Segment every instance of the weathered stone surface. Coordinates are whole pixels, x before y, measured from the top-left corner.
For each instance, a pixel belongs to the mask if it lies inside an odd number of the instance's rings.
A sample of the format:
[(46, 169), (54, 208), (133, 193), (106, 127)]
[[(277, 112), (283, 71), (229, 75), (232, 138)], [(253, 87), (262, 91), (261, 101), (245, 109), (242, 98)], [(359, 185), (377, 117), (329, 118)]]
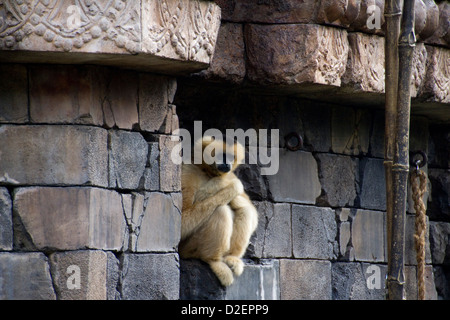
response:
[(172, 149), (180, 142), (176, 141), (172, 141), (171, 136), (167, 136), (161, 135), (159, 139), (159, 160), (160, 166), (159, 170), (160, 176), (160, 190), (167, 192), (176, 192), (181, 190), (181, 165), (175, 164), (172, 160)]
[(118, 291), (119, 287), (120, 271), (119, 261), (115, 254), (109, 251), (106, 252), (107, 257), (106, 274), (107, 272), (106, 281), (106, 300), (116, 300), (120, 299), (120, 292)]
[(94, 251), (79, 251), (57, 252), (50, 255), (51, 272), (53, 281), (55, 285), (55, 289), (59, 300), (105, 300), (107, 297), (107, 254), (102, 250)]
[(318, 176), (316, 161), (311, 153), (300, 151), (292, 152), (285, 149), (280, 149), (279, 156), (279, 171), (274, 175), (267, 176), (268, 178), (271, 195), (276, 202), (292, 202), (310, 204), (316, 204), (316, 198), (321, 194), (321, 187)]
[(331, 136), (332, 150), (336, 153), (341, 153), (351, 155), (367, 154), (369, 149), (369, 143), (372, 118), (370, 112), (367, 110), (348, 108), (340, 106), (332, 109), (331, 122)]
[(332, 292), (331, 287), (331, 262), (327, 261), (313, 260), (296, 260), (282, 259), (280, 262), (280, 293), (281, 300), (330, 300)]
[(103, 125), (103, 114), (101, 96), (101, 69), (94, 67), (85, 67), (81, 68), (76, 66), (57, 65), (55, 66), (32, 66), (29, 68), (30, 80), (30, 113), (31, 121), (35, 123), (73, 123), (99, 125)]
[(279, 264), (278, 260), (261, 260), (257, 264), (249, 260), (244, 262), (245, 264), (243, 274), (235, 279), (232, 285), (226, 288), (222, 286), (208, 265), (200, 260), (190, 259), (182, 259), (180, 262), (180, 299), (183, 300), (279, 300)]
[(349, 45), (348, 62), (346, 72), (343, 76), (342, 84), (352, 88), (352, 90), (368, 92), (384, 92), (384, 39), (380, 37), (367, 35), (360, 33), (350, 33), (348, 36)]
[[(199, 70), (210, 62), (214, 51), (214, 47), (220, 22), (220, 8), (211, 1), (184, 0), (180, 1), (171, 0), (165, 1), (126, 1), (112, 2), (104, 0), (95, 3), (89, 2), (85, 4), (66, 2), (57, 5), (53, 2), (43, 1), (36, 3), (17, 3), (9, 0), (1, 9), (1, 14), (7, 18), (0, 31), (0, 48), (3, 59), (38, 62), (83, 62), (146, 67), (155, 70), (164, 70), (168, 72), (194, 70)], [(175, 68), (171, 71), (168, 64)], [(42, 54), (30, 54), (37, 51)]]
[(268, 191), (266, 185), (265, 180), (261, 174), (261, 168), (255, 164), (251, 164), (243, 163), (236, 169), (235, 173), (242, 182), (245, 190), (251, 199), (259, 201), (267, 199)]
[(450, 274), (449, 269), (441, 266), (434, 266), (433, 270), (433, 274), (435, 281), (435, 283), (438, 299), (443, 300), (448, 300), (450, 297)]
[[(412, 266), (405, 266), (405, 286), (406, 300), (418, 300), (417, 274), (416, 267)], [(437, 293), (434, 278), (433, 271), (433, 267), (427, 265), (425, 268), (425, 300), (437, 300)]]
[(159, 148), (159, 142), (152, 142), (148, 144), (149, 155), (148, 153), (148, 158), (144, 174), (145, 180), (144, 186), (145, 190), (155, 191), (160, 189), (160, 174), (159, 153), (160, 155)]
[(307, 206), (292, 205), (292, 232), (293, 254), (295, 258), (325, 259), (330, 260), (335, 258), (337, 253), (337, 244), (336, 240), (337, 230), (334, 211), (328, 208), (323, 208)]
[(253, 263), (250, 261), (246, 261), (243, 274), (235, 279), (235, 280), (231, 286), (227, 288), (225, 299), (228, 300), (280, 300), (279, 283), (279, 260), (261, 260), (258, 264)]
[(387, 267), (384, 265), (378, 265), (363, 263), (357, 263), (337, 262), (332, 264), (332, 292), (333, 300), (385, 300), (385, 279), (387, 271)]
[(419, 89), (419, 96), (428, 100), (444, 103), (450, 103), (450, 66), (448, 62), (450, 58), (450, 51), (449, 49), (426, 46), (427, 54), (427, 65), (425, 77), (423, 82), (423, 86)]
[(291, 204), (279, 203), (275, 204), (268, 202), (255, 202), (255, 205), (258, 211), (259, 217), (259, 221), (257, 229), (251, 240), (249, 250), (253, 256), (262, 258), (285, 257), (291, 257), (292, 253), (291, 215)]
[(222, 9), (222, 19), (226, 21), (240, 22), (271, 23), (275, 24), (280, 23), (305, 23), (312, 22), (315, 16), (315, 12), (318, 5), (317, 1), (301, 1), (291, 0), (277, 1), (271, 0), (262, 2), (257, 0), (218, 0), (217, 2)]
[(443, 222), (439, 222), (429, 221), (429, 229), (431, 256), (433, 264), (441, 264), (450, 265), (450, 223)]
[(131, 222), (134, 226), (133, 230), (136, 236), (135, 245), (130, 249), (137, 252), (167, 252), (174, 251), (179, 243), (181, 231), (181, 194), (166, 194), (154, 192), (155, 193), (147, 193), (143, 199), (135, 198), (134, 203)]
[(0, 298), (3, 300), (55, 300), (56, 296), (54, 291), (50, 274), (48, 260), (44, 254), (35, 252), (36, 253), (0, 253)]
[(321, 195), (318, 199), (318, 204), (334, 207), (353, 206), (356, 196), (356, 178), (358, 173), (356, 160), (349, 157), (330, 154), (317, 154), (316, 157), (319, 169), (319, 177), (322, 189)]
[(6, 188), (0, 188), (0, 250), (13, 250), (13, 234), (12, 213), (12, 203), (10, 195)]
[(340, 86), (341, 82), (341, 77), (345, 72), (347, 61), (348, 48), (347, 31), (315, 25), (301, 24), (296, 25), (287, 24), (285, 25), (247, 25), (245, 29), (246, 49), (248, 60), (248, 70), (247, 74), (250, 80), (265, 84), (290, 84), (313, 83)]
[(383, 159), (378, 159), (366, 158), (359, 161), (360, 175), (360, 206), (367, 209), (384, 210), (386, 209), (386, 198), (384, 170)]
[(0, 128), (0, 143), (2, 150), (0, 161), (0, 182), (8, 184), (85, 185), (107, 186), (107, 133), (105, 129), (83, 126), (15, 126), (5, 125)]
[(356, 261), (379, 262), (387, 262), (386, 251), (386, 247), (385, 216), (383, 212), (363, 210), (357, 210), (352, 222), (351, 231), (352, 229), (351, 236), (352, 245), (354, 249), (355, 257)]
[(89, 66), (75, 66), (61, 65), (51, 66), (30, 66), (30, 116), (32, 121), (36, 123), (64, 123), (87, 124), (128, 129), (134, 128), (138, 123), (138, 78), (135, 73), (129, 71), (109, 69), (101, 67)]
[(0, 80), (0, 123), (22, 123), (28, 120), (28, 114), (27, 71), (26, 67), (22, 65), (0, 64), (0, 74), (8, 76), (2, 76)]
[(148, 153), (148, 144), (139, 132), (130, 132), (118, 130), (114, 130), (109, 133), (109, 186), (113, 188), (126, 189), (131, 189), (135, 190), (140, 187), (142, 177), (143, 177), (147, 161)]
[(170, 104), (173, 100), (177, 87), (177, 83), (174, 78), (144, 73), (139, 74), (139, 126), (142, 131), (169, 133), (169, 135), (172, 131), (172, 116), (174, 112), (173, 108)]
[(180, 259), (180, 300), (225, 300), (226, 290), (220, 283), (218, 279), (211, 269), (206, 263), (196, 259)]
[(88, 248), (92, 249), (119, 250), (123, 248), (125, 239), (125, 220), (120, 195), (113, 191), (97, 188), (81, 187), (61, 188), (34, 187), (17, 189), (14, 195), (15, 233), (15, 245), (24, 246), (28, 249), (45, 249), (49, 248), (61, 250), (75, 250)]
[(164, 254), (129, 254), (125, 253), (123, 257), (123, 265), (121, 281), (122, 289), (122, 299), (127, 300), (175, 300), (179, 299), (179, 293), (180, 287), (179, 283), (180, 275), (178, 255), (174, 253)]
[(430, 196), (428, 199), (427, 214), (432, 220), (439, 220), (450, 221), (450, 170), (430, 168), (428, 170), (428, 177), (430, 182), (428, 185), (428, 190), (431, 189), (429, 192)]
[(214, 57), (209, 68), (206, 70), (200, 72), (199, 75), (209, 80), (224, 80), (236, 83), (240, 83), (243, 81), (246, 74), (245, 57), (245, 48), (243, 34), (243, 27), (241, 24), (227, 23), (222, 23), (220, 27)]
[[(415, 215), (407, 215), (406, 218), (405, 241), (405, 264), (412, 265), (417, 265), (415, 243), (414, 239), (415, 229)], [(428, 216), (426, 219), (426, 224), (427, 228), (425, 238), (425, 259), (426, 263), (432, 263), (430, 250), (429, 229), (430, 224), (429, 223)]]

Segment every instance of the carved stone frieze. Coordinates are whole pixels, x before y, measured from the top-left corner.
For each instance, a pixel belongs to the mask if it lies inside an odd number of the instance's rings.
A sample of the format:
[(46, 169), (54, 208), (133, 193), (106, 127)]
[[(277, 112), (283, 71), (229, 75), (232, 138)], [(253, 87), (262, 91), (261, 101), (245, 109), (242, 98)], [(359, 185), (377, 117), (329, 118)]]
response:
[(84, 0), (2, 0), (0, 4), (0, 51), (51, 52), (135, 55), (142, 54), (179, 61), (191, 61), (209, 64), (213, 54), (220, 21), (220, 8), (211, 1), (195, 0)]

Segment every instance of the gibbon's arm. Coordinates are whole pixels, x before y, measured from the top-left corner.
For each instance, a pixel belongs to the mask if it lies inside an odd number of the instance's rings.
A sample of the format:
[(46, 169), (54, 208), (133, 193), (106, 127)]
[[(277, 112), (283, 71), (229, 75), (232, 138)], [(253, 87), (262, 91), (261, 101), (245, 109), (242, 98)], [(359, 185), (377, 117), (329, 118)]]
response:
[(232, 183), (234, 179), (228, 179), (221, 177), (213, 177), (204, 184), (195, 192), (193, 201), (194, 203), (205, 200), (206, 199), (212, 196)]
[(231, 182), (230, 184), (213, 195), (201, 201), (197, 201), (190, 206), (183, 209), (182, 218), (183, 222), (181, 226), (181, 238), (182, 240), (189, 236), (194, 230), (202, 225), (216, 209), (218, 207), (230, 203), (235, 197), (243, 192), (243, 187), (241, 182), (236, 179)]

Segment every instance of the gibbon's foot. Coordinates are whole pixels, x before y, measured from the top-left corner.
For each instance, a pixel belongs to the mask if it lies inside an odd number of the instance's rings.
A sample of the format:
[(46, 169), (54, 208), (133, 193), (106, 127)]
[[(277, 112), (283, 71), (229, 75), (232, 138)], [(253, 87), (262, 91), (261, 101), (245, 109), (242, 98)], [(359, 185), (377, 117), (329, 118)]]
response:
[(224, 261), (230, 268), (236, 276), (240, 276), (243, 272), (244, 265), (243, 261), (239, 258), (235, 256), (226, 256), (224, 259)]
[(232, 271), (231, 270), (224, 262), (220, 261), (212, 261), (214, 262), (209, 262), (209, 264), (212, 270), (218, 278), (222, 285), (226, 287), (232, 284), (234, 280)]

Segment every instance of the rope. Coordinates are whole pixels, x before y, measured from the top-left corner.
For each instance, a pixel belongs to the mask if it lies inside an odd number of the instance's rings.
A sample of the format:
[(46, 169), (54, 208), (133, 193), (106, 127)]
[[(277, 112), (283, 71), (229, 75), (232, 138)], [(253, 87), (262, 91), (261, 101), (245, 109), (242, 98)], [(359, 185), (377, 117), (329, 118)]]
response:
[(424, 171), (420, 170), (412, 170), (410, 177), (410, 181), (412, 189), (412, 197), (414, 202), (415, 216), (415, 232), (414, 236), (417, 262), (418, 300), (425, 300), (425, 245), (426, 223), (426, 208), (423, 200), (423, 196), (427, 188), (427, 177)]

